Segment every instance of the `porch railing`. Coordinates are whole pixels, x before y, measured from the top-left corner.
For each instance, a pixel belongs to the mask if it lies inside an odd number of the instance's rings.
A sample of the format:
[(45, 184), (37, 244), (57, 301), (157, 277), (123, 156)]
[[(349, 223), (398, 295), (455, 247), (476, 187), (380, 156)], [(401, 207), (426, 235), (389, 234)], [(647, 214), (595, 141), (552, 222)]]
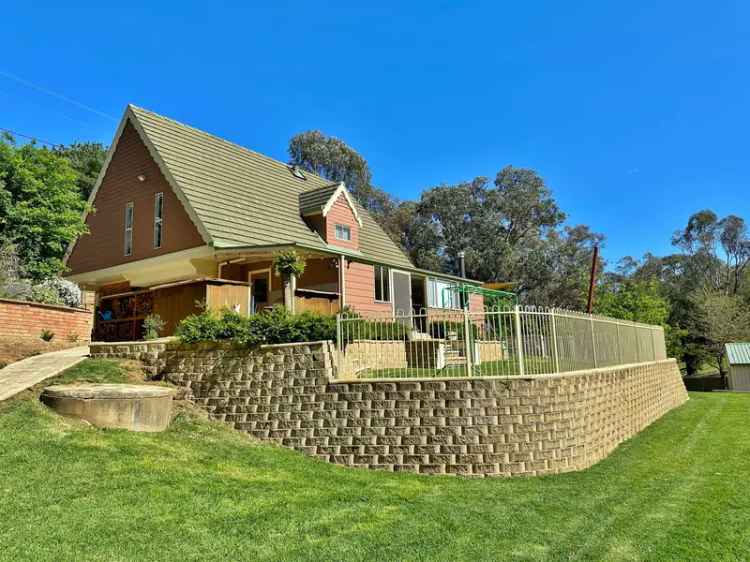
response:
[(516, 306), (506, 309), (478, 312), (463, 310), (431, 310), (409, 315), (372, 315), (364, 317), (341, 314), (337, 318), (338, 373), (341, 378), (444, 377), (477, 376), (523, 376), (549, 374), (666, 359), (665, 337), (662, 326), (649, 325), (563, 310)]

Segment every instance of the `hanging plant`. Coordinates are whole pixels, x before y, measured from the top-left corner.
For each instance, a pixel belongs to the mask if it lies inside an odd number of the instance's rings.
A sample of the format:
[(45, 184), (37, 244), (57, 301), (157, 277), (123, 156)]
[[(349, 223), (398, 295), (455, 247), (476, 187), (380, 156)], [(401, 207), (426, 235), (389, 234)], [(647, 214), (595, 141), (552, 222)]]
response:
[(292, 276), (300, 277), (304, 272), (306, 265), (305, 259), (292, 249), (277, 252), (274, 256), (273, 261), (273, 268), (277, 275), (279, 275), (286, 280)]

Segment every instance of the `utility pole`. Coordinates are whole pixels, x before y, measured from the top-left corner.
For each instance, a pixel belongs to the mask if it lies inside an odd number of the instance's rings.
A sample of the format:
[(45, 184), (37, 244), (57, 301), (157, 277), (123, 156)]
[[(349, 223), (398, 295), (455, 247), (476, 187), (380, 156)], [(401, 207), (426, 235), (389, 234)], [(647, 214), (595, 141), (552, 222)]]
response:
[(594, 297), (595, 285), (596, 281), (598, 260), (599, 252), (599, 248), (598, 244), (594, 246), (591, 270), (588, 296), (587, 311), (590, 315), (593, 311)]

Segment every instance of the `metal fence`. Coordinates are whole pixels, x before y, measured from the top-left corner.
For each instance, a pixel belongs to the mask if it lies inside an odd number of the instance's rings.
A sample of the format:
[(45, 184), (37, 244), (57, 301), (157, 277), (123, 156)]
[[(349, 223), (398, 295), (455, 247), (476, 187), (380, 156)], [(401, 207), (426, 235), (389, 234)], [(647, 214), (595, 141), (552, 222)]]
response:
[(549, 374), (666, 359), (664, 331), (662, 327), (563, 310), (516, 306), (512, 308), (479, 312), (464, 310), (429, 310), (410, 315), (372, 315), (365, 317), (342, 314), (337, 317), (338, 374), (343, 378), (439, 377), (478, 376), (523, 376)]

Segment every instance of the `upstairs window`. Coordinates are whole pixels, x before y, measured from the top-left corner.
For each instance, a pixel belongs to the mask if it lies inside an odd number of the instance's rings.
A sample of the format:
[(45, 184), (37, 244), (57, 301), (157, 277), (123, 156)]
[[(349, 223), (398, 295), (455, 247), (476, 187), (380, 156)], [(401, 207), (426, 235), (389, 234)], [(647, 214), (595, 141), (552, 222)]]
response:
[(381, 302), (390, 302), (390, 273), (388, 268), (383, 266), (376, 266), (374, 268), (375, 294), (375, 300)]
[(124, 232), (124, 256), (131, 256), (133, 251), (133, 232), (134, 210), (134, 202), (127, 202), (125, 209)]
[(351, 228), (348, 226), (340, 224), (335, 224), (335, 236), (337, 240), (351, 241)]
[(432, 308), (453, 309), (461, 309), (459, 293), (455, 290), (455, 284), (434, 278), (428, 278), (428, 306)]
[(164, 201), (164, 194), (160, 192), (155, 194), (154, 209), (154, 248), (157, 249), (161, 248), (163, 235), (163, 223)]

